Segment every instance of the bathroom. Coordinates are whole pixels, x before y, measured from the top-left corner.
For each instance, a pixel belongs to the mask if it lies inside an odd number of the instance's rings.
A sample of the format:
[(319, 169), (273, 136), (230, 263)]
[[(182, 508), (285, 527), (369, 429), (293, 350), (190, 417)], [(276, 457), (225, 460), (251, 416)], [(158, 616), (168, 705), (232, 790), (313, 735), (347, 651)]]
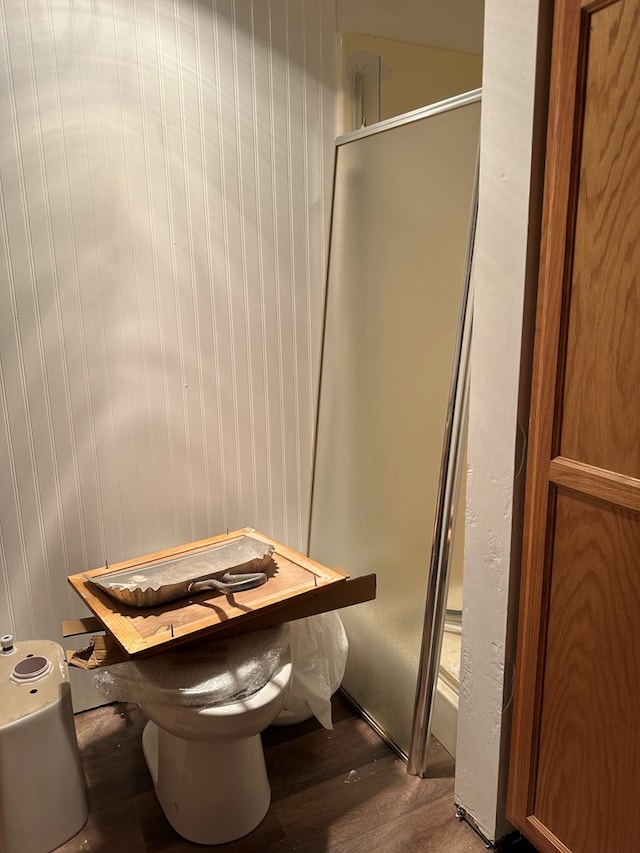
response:
[[(20, 638), (60, 638), (60, 621), (78, 614), (78, 602), (64, 579), (70, 573), (249, 524), (303, 551), (307, 535), (330, 206), (335, 122), (336, 32), (373, 31), (406, 41), (381, 20), (383, 4), (370, 5), (371, 26), (356, 24), (365, 4), (273, 4), (215, 3), (216, 27), (204, 4), (95, 4), (84, 14), (64, 4), (31, 4), (3, 3), (3, 112), (20, 131), (4, 135), (2, 145), (3, 300), (2, 311), (2, 468), (5, 482), (0, 505), (0, 626)], [(513, 13), (496, 1), (486, 3), (484, 100), (510, 103), (483, 128), (486, 159), (476, 247), (476, 332), (473, 355), (469, 461), (472, 534), (468, 563), (483, 566), (464, 583), (469, 648), (466, 676), (478, 685), (458, 738), (458, 796), (491, 838), (502, 832), (499, 798), (500, 758), (483, 737), (481, 726), (499, 730), (502, 685), (486, 674), (505, 652), (511, 530), (502, 495), (516, 472), (517, 396), (526, 242), (537, 3)], [(74, 678), (74, 695), (79, 709), (95, 701), (84, 682)], [(490, 160), (491, 146), (507, 154), (509, 181)], [(485, 565), (483, 527), (500, 544)], [(491, 328), (500, 325), (502, 350), (494, 349)], [(6, 169), (20, 141), (20, 169)], [(50, 50), (53, 42), (73, 49)], [(463, 3), (456, 19), (466, 20)]]

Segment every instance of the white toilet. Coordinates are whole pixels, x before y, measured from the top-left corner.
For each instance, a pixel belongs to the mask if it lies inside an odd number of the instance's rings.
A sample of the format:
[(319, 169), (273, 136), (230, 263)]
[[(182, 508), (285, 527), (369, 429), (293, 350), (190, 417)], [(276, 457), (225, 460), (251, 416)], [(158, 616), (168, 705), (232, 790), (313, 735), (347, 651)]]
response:
[(245, 699), (228, 704), (199, 707), (143, 702), (139, 705), (149, 719), (143, 733), (143, 750), (160, 804), (169, 822), (180, 835), (193, 842), (204, 844), (219, 844), (237, 839), (251, 832), (265, 816), (270, 804), (271, 792), (266, 770), (260, 733), (271, 724), (284, 707), (292, 674), (291, 659), (282, 664), (266, 685)]
[(331, 697), (339, 685), (345, 670), (348, 642), (338, 613), (332, 612), (227, 639), (220, 639), (96, 670), (94, 684), (112, 700), (136, 702), (150, 720), (143, 731), (143, 750), (159, 802), (169, 822), (180, 835), (193, 842), (210, 845), (227, 843), (250, 833), (266, 815), (271, 798), (260, 735), (271, 723), (290, 724), (313, 715), (327, 728), (331, 728)]
[(110, 667), (100, 675), (97, 686), (112, 698), (135, 701), (149, 719), (142, 737), (143, 751), (159, 802), (169, 822), (180, 835), (195, 843), (214, 845), (232, 841), (250, 833), (266, 815), (271, 797), (260, 734), (272, 723), (285, 706), (292, 677), (288, 627), (282, 627), (160, 655), (141, 662), (131, 662)]

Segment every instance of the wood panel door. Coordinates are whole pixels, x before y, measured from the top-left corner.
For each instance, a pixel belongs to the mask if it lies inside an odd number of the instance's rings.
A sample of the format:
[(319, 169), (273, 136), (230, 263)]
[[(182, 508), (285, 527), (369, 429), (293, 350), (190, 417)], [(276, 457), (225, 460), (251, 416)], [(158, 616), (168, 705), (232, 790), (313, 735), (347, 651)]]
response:
[(629, 853), (640, 850), (637, 818), (640, 795), (640, 0), (558, 0), (555, 5), (541, 259), (536, 327), (516, 685), (508, 805), (510, 819), (542, 851), (582, 853)]

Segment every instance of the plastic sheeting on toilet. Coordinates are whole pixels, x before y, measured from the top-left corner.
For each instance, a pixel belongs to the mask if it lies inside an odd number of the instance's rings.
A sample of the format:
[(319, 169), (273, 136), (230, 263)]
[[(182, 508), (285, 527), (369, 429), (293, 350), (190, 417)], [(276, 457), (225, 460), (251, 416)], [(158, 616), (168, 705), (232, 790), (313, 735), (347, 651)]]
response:
[(155, 702), (185, 705), (220, 705), (238, 701), (260, 690), (270, 679), (279, 667), (289, 648), (289, 628), (287, 624), (238, 636), (206, 642), (156, 655), (152, 657), (115, 664), (96, 671), (93, 677), (96, 687), (112, 700), (140, 703)]
[(293, 675), (290, 691), (284, 710), (274, 724), (286, 725), (298, 722), (314, 715), (326, 729), (332, 729), (331, 704), (330, 699), (339, 687), (345, 672), (348, 650), (348, 641), (341, 619), (335, 610), (289, 623), (291, 634), (291, 650), (293, 666)]
[(346, 666), (348, 643), (344, 628), (337, 612), (331, 611), (279, 626), (231, 638), (215, 640), (142, 659), (112, 665), (96, 671), (93, 676), (96, 686), (111, 700), (141, 703), (153, 701), (189, 705), (210, 705), (231, 703), (258, 691), (269, 681), (290, 645), (293, 664), (293, 678), (285, 709), (277, 721), (282, 724), (294, 723), (314, 715), (325, 728), (332, 728), (330, 698), (340, 685)]

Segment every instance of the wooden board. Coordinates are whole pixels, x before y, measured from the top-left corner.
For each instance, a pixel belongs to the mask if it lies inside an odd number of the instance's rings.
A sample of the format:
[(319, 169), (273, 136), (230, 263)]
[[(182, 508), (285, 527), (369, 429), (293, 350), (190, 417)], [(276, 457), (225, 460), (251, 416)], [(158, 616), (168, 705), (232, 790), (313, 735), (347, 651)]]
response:
[[(352, 581), (340, 568), (327, 568), (296, 551), (252, 529), (246, 528), (241, 530), (74, 575), (68, 578), (70, 584), (126, 654), (130, 658), (157, 653), (172, 647), (213, 635), (227, 635), (279, 623), (375, 598), (375, 576), (371, 575), (363, 585), (361, 577)], [(160, 562), (172, 557), (194, 553), (217, 544), (222, 544), (243, 535), (250, 535), (274, 546), (272, 569), (264, 586), (228, 595), (209, 590), (194, 596), (151, 608), (130, 607), (112, 599), (102, 590), (90, 582), (90, 578)]]

